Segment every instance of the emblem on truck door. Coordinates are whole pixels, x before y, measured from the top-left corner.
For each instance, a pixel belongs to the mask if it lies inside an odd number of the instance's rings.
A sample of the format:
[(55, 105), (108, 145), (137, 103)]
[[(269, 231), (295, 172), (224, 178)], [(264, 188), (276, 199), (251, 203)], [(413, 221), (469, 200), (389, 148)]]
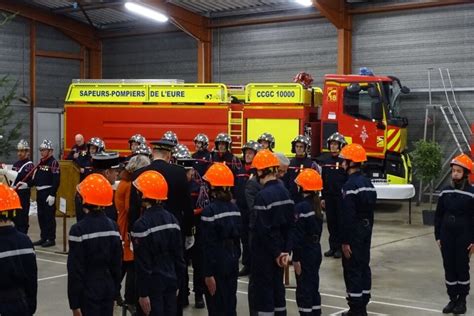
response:
[(360, 135), (361, 140), (362, 138), (363, 143), (365, 143), (369, 136), (368, 136), (365, 125), (362, 128), (361, 134)]

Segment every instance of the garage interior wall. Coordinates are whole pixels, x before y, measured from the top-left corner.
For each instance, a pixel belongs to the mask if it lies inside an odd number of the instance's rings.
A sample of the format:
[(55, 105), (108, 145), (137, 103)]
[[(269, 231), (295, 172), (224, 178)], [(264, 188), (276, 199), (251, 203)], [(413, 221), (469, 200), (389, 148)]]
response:
[[(469, 91), (456, 93), (456, 97), (461, 108), (469, 121), (474, 122), (474, 37), (472, 33), (474, 26), (474, 5), (468, 4), (416, 10), (406, 10), (397, 12), (362, 15), (356, 15), (353, 20), (353, 72), (357, 72), (359, 68), (364, 66), (372, 68), (376, 74), (393, 75), (399, 77), (403, 83), (412, 89), (428, 91), (428, 68), (433, 68), (431, 75), (431, 85), (433, 89), (441, 89), (442, 85), (438, 68), (449, 68), (454, 88), (462, 88)], [(429, 103), (428, 92), (414, 92), (402, 98), (402, 113), (408, 117), (409, 123), (409, 149), (413, 149), (413, 142), (423, 137), (425, 106)], [(436, 113), (436, 139), (441, 145), (446, 155), (450, 155), (455, 148), (454, 140), (439, 109)], [(444, 92), (433, 93), (432, 104), (447, 104)]]

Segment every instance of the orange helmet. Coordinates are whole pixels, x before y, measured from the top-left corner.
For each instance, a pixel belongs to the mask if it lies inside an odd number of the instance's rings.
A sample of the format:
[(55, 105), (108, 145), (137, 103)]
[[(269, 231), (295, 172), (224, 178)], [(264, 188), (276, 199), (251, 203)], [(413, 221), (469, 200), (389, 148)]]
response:
[(142, 193), (142, 197), (155, 200), (166, 200), (168, 193), (168, 185), (163, 175), (158, 172), (154, 170), (148, 170), (139, 175), (133, 183), (134, 186)]
[(19, 197), (17, 193), (12, 189), (6, 185), (2, 183), (0, 183), (0, 212), (4, 212), (19, 209), (21, 209), (21, 205)]
[(222, 163), (213, 163), (208, 169), (204, 175), (203, 179), (208, 182), (214, 187), (230, 187), (234, 186), (234, 176), (232, 172), (228, 166)]
[(112, 205), (113, 197), (113, 189), (111, 185), (107, 179), (103, 175), (94, 173), (87, 176), (82, 182), (77, 185), (77, 191), (81, 196), (84, 204), (89, 204), (99, 206), (108, 206)]
[(279, 167), (280, 163), (277, 157), (270, 150), (266, 149), (264, 150), (260, 150), (255, 156), (252, 163), (252, 167), (257, 169), (258, 170), (262, 170), (268, 168), (275, 167)]
[(311, 168), (304, 168), (298, 175), (294, 181), (298, 186), (302, 187), (303, 191), (318, 191), (322, 190), (323, 186), (322, 178), (321, 177), (319, 173), (315, 170)]
[(367, 161), (367, 157), (365, 149), (359, 144), (353, 143), (343, 147), (339, 155), (342, 158), (347, 160), (351, 160), (353, 162), (358, 163)]
[(467, 170), (469, 174), (470, 172), (471, 174), (473, 167), (473, 163), (469, 156), (465, 154), (461, 154), (452, 159), (452, 160), (450, 164), (453, 165), (457, 165)]

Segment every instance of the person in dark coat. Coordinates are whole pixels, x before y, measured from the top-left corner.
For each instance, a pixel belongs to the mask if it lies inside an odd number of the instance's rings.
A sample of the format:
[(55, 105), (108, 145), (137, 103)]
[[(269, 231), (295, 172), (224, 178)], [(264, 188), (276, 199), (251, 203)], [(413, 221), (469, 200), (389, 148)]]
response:
[(212, 162), (220, 162), (224, 163), (230, 167), (235, 176), (242, 164), (240, 160), (232, 154), (231, 149), (232, 151), (232, 140), (230, 136), (226, 133), (219, 133), (216, 137), (214, 142), (215, 146), (214, 150), (211, 157)]
[(343, 202), (343, 208), (341, 234), (341, 239), (343, 256), (342, 260), (345, 285), (346, 285), (347, 299), (350, 310), (341, 314), (348, 316), (359, 315), (363, 316), (367, 315), (367, 306), (370, 300), (372, 280), (370, 265), (370, 251), (374, 218), (374, 210), (377, 197), (376, 191), (370, 180), (361, 173), (361, 164), (367, 160), (365, 149), (359, 144), (352, 143), (346, 146), (341, 150), (340, 157), (343, 159), (342, 166), (346, 171), (348, 175), (348, 179), (342, 188)]
[(78, 135), (75, 135), (75, 143), (68, 154), (66, 158), (66, 160), (70, 160), (75, 161), (81, 156), (85, 154), (87, 151), (87, 147), (84, 141), (84, 136), (80, 134), (76, 134)]
[[(164, 139), (151, 142), (153, 149), (153, 157), (154, 159), (150, 165), (144, 168), (137, 170), (132, 176), (132, 182), (142, 173), (148, 170), (155, 170), (162, 174), (168, 184), (169, 191), (168, 198), (164, 203), (163, 207), (175, 216), (178, 221), (184, 242), (183, 247), (190, 249), (194, 243), (194, 238), (193, 234), (194, 230), (194, 216), (190, 191), (185, 169), (181, 166), (169, 163), (172, 149), (175, 145), (174, 142)], [(130, 204), (129, 213), (130, 217), (129, 224), (133, 225), (140, 215), (142, 211), (141, 200), (136, 189), (132, 186), (130, 197)], [(182, 315), (183, 306), (188, 304), (188, 293), (186, 292), (187, 284), (182, 283), (179, 287), (179, 293), (177, 311), (177, 315)]]
[(104, 208), (113, 205), (113, 190), (108, 180), (101, 174), (90, 174), (78, 185), (77, 190), (82, 199), (85, 217), (71, 227), (69, 234), (69, 253), (67, 262), (68, 278), (68, 294), (69, 304), (74, 316), (113, 316), (114, 301), (119, 292), (121, 279), (122, 245), (120, 235), (117, 224), (105, 215)]
[(158, 171), (148, 170), (142, 173), (133, 181), (133, 185), (139, 193), (144, 210), (143, 214), (134, 224), (131, 234), (134, 247), (137, 291), (139, 298), (139, 311), (138, 315), (163, 316), (175, 315), (177, 306), (177, 293), (183, 281), (186, 267), (183, 257), (183, 252), (180, 227), (176, 218), (162, 206), (162, 202), (168, 199), (168, 185), (165, 179)]
[(470, 269), (469, 265), (470, 257), (474, 251), (474, 187), (469, 184), (468, 178), (473, 168), (472, 160), (465, 154), (461, 154), (451, 161), (451, 184), (445, 187), (440, 194), (435, 215), (435, 238), (441, 250), (445, 275), (445, 282), (450, 301), (443, 309), (443, 313), (465, 314), (467, 309), (466, 304), (466, 298), (470, 290)]
[(229, 167), (221, 163), (214, 163), (207, 171), (203, 178), (210, 186), (211, 203), (203, 209), (201, 220), (203, 263), (203, 267), (207, 289), (206, 294), (206, 299), (209, 316), (236, 316), (237, 298), (236, 299), (238, 273), (239, 269), (241, 224), (239, 210), (235, 204), (231, 202), (232, 197), (231, 188), (234, 184), (234, 176)]
[(319, 291), (319, 271), (322, 259), (320, 240), (322, 231), (323, 218), (321, 210), (319, 195), (323, 185), (321, 177), (314, 169), (308, 168), (300, 172), (295, 181), (300, 191), (303, 192), (303, 200), (295, 205), (295, 210), (296, 226), (293, 243), (294, 247), (292, 260), (295, 271), (297, 284), (296, 295), (298, 310), (301, 316), (317, 316), (321, 315), (321, 297)]
[(204, 175), (207, 169), (210, 165), (212, 160), (211, 153), (208, 149), (209, 139), (207, 135), (200, 133), (195, 136), (194, 141), (196, 151), (192, 154), (192, 158), (195, 159), (194, 165), (194, 169), (198, 172), (200, 177)]
[(5, 316), (30, 316), (35, 313), (37, 304), (37, 266), (35, 252), (32, 242), (27, 235), (18, 231), (13, 224), (13, 220), (17, 212), (21, 212), (22, 206), (18, 195), (15, 191), (4, 184), (0, 182), (0, 269), (2, 276), (0, 279), (0, 315)]

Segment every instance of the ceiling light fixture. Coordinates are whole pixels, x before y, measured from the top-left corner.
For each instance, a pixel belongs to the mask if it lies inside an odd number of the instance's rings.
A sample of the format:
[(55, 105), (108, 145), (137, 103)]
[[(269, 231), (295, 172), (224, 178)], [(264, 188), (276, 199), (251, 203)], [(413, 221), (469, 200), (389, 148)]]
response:
[(296, 3), (300, 4), (300, 5), (305, 7), (309, 7), (313, 5), (312, 0), (295, 0)]
[(125, 8), (130, 11), (137, 14), (154, 20), (163, 23), (168, 21), (168, 17), (160, 12), (150, 8), (134, 2), (126, 2), (125, 4)]

